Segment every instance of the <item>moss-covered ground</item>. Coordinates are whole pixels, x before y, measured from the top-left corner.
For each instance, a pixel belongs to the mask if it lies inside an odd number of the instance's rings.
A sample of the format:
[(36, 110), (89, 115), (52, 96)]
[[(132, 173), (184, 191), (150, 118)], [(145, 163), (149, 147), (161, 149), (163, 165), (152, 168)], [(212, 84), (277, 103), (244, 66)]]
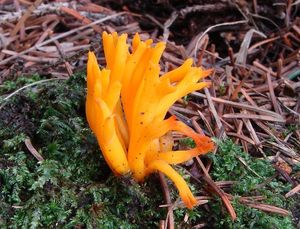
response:
[[(12, 96), (8, 99), (3, 99), (22, 86), (42, 80), (40, 76), (21, 77), (16, 80), (6, 81), (0, 88), (0, 167), (0, 228), (158, 228), (159, 221), (165, 219), (167, 210), (158, 206), (164, 202), (158, 177), (154, 174), (142, 184), (137, 184), (129, 178), (120, 178), (113, 176), (102, 157), (97, 143), (86, 122), (84, 105), (85, 97), (85, 74), (76, 74), (68, 80), (56, 80), (43, 82), (27, 88)], [(265, 182), (276, 173), (270, 163), (266, 160), (254, 159), (242, 152), (239, 147), (228, 141), (220, 142), (219, 152), (215, 155), (209, 155), (213, 162), (212, 178), (216, 181), (232, 180), (236, 181), (230, 193), (235, 197), (261, 195), (266, 197), (265, 202), (280, 207), (294, 209), (298, 207), (296, 201), (284, 199), (284, 194), (292, 188), (277, 177)], [(208, 223), (209, 228), (294, 228), (292, 217), (285, 217), (267, 213), (243, 205), (236, 201), (232, 201), (239, 219), (233, 224), (217, 197), (208, 203), (206, 207), (201, 206), (193, 210), (175, 209), (175, 220), (178, 228), (191, 228), (201, 222)], [(39, 161), (33, 156), (24, 144), (25, 139), (30, 139), (34, 147), (45, 160)], [(190, 179), (194, 194), (198, 194), (203, 190), (202, 185)], [(249, 170), (238, 159), (242, 158), (255, 173)], [(176, 190), (172, 188), (173, 201), (177, 198)], [(187, 213), (188, 219), (185, 223), (183, 219)]]

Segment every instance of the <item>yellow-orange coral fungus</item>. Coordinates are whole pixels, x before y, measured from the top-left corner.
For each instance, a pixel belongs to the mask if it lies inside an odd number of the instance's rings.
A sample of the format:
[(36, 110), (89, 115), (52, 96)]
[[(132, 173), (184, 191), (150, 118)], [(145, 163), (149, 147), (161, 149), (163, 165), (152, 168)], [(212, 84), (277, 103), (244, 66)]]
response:
[[(187, 207), (191, 208), (196, 204), (196, 200), (183, 178), (170, 165), (184, 162), (198, 155), (206, 153), (213, 149), (213, 144), (208, 137), (197, 134), (194, 130), (172, 117), (165, 119), (168, 109), (180, 98), (195, 90), (208, 86), (208, 83), (199, 81), (209, 75), (211, 71), (192, 66), (192, 59), (188, 59), (178, 68), (159, 77), (160, 69), (159, 62), (165, 47), (165, 42), (160, 42), (154, 45), (152, 40), (141, 41), (138, 33), (133, 37), (131, 52), (126, 42), (127, 35), (108, 34), (103, 32), (103, 45), (107, 66), (103, 70), (99, 69), (95, 55), (89, 51), (87, 70), (87, 87), (86, 112), (88, 123), (95, 134), (105, 159), (112, 170), (117, 175), (124, 175), (130, 172), (136, 181), (143, 181), (146, 176), (155, 171), (160, 171), (170, 178), (177, 188), (182, 199)], [(172, 151), (173, 141), (171, 135), (172, 131), (178, 131), (191, 138), (195, 141), (196, 147), (191, 150)]]

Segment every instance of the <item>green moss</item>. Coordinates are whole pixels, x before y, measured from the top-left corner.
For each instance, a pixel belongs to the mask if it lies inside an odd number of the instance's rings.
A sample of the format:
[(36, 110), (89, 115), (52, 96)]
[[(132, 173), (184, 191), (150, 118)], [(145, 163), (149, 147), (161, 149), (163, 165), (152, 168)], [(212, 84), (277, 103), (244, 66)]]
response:
[(184, 139), (180, 139), (179, 142), (181, 144), (188, 147), (193, 148), (196, 146), (196, 145), (193, 139), (191, 138), (182, 138)]
[(235, 182), (231, 194), (237, 197), (233, 202), (233, 206), (236, 211), (238, 217), (236, 221), (233, 223), (229, 216), (224, 215), (220, 212), (221, 207), (221, 203), (213, 203), (212, 208), (215, 215), (222, 215), (219, 219), (215, 219), (214, 227), (218, 228), (262, 228), (268, 229), (279, 228), (295, 228), (293, 224), (290, 215), (286, 217), (270, 213), (266, 213), (256, 209), (248, 207), (240, 203), (238, 200), (240, 196), (256, 196), (260, 195), (265, 197), (264, 203), (288, 209), (294, 204), (293, 200), (288, 200), (283, 196), (287, 191), (291, 189), (291, 185), (284, 183), (276, 178), (270, 178), (275, 174), (275, 170), (272, 166), (271, 163), (264, 159), (255, 159), (242, 151), (240, 147), (236, 145), (230, 140), (227, 140), (222, 142), (218, 142), (219, 150), (215, 155), (211, 154), (210, 157), (213, 161), (213, 169), (211, 174), (214, 180), (230, 180)]
[[(12, 97), (2, 108), (0, 116), (0, 228), (73, 228), (77, 226), (82, 226), (86, 228), (155, 228), (166, 213), (163, 209), (157, 207), (163, 200), (157, 181), (149, 179), (147, 183), (141, 186), (130, 180), (126, 181), (114, 177), (102, 157), (96, 139), (88, 127), (85, 117), (85, 78), (84, 74), (78, 74), (65, 81), (53, 81), (27, 88)], [(13, 83), (7, 82), (1, 90), (1, 94), (8, 94), (25, 85), (42, 79), (35, 76), (31, 78), (22, 78)], [(25, 138), (30, 138), (33, 145), (45, 160), (38, 162), (28, 150), (24, 143)]]
[[(280, 179), (273, 177), (275, 171), (270, 162), (263, 159), (256, 159), (243, 152), (240, 147), (236, 145), (229, 139), (222, 141), (216, 141), (219, 151), (215, 154), (209, 154), (208, 157), (214, 162), (210, 173), (214, 181), (235, 181), (231, 190), (225, 190), (234, 197), (232, 203), (237, 215), (237, 220), (233, 222), (219, 197), (209, 200), (206, 208), (200, 206), (191, 210), (178, 208), (174, 210), (176, 225), (180, 228), (189, 228), (200, 223), (206, 223), (208, 228), (220, 228), (241, 229), (245, 228), (266, 229), (293, 229), (295, 226), (292, 221), (291, 216), (281, 216), (277, 214), (267, 213), (247, 206), (239, 202), (240, 196), (264, 196), (265, 198), (261, 203), (269, 204), (286, 209), (291, 209), (299, 205), (296, 200), (288, 199), (284, 197), (285, 193), (291, 189), (290, 185), (282, 182)], [(205, 185), (205, 182), (198, 183), (198, 180), (195, 186), (193, 182), (189, 184), (194, 193), (200, 195), (205, 195), (205, 193), (199, 193), (199, 186)], [(184, 179), (194, 181), (190, 176)], [(184, 218), (188, 219), (184, 222)]]

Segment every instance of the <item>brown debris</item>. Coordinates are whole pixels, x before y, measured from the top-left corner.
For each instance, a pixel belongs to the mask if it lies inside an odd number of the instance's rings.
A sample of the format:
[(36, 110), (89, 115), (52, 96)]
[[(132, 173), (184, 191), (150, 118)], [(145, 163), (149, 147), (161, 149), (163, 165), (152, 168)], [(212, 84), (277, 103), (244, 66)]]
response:
[[(111, 23), (116, 20), (127, 22), (130, 20), (128, 16), (122, 16), (125, 12), (117, 13), (104, 7), (102, 7), (88, 1), (84, 3), (53, 2), (48, 4), (44, 4), (39, 0), (32, 3), (19, 2), (19, 12), (5, 14), (1, 16), (0, 25), (1, 23), (0, 45), (1, 49), (0, 56), (0, 74), (1, 72), (0, 84), (6, 77), (14, 75), (38, 73), (43, 75), (46, 71), (54, 76), (59, 72), (63, 75), (72, 75), (78, 62), (85, 63), (86, 56), (85, 54), (90, 48), (95, 49), (99, 49), (99, 38), (104, 28), (104, 22), (106, 27)], [(134, 23), (133, 25), (122, 28), (122, 32), (133, 31), (131, 30), (139, 31)], [(62, 26), (66, 28), (60, 32)]]

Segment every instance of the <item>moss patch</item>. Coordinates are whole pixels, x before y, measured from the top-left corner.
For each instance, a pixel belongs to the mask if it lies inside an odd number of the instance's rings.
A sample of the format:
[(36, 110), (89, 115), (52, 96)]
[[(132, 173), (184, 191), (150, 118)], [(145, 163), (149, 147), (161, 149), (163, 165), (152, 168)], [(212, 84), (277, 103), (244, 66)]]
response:
[[(85, 74), (77, 74), (69, 80), (53, 81), (27, 88), (11, 98), (1, 109), (0, 126), (0, 224), (0, 228), (72, 228), (76, 227), (93, 228), (155, 228), (166, 213), (157, 207), (163, 200), (160, 188), (156, 179), (149, 180), (142, 186), (135, 184), (132, 180), (120, 179), (113, 176), (101, 155), (95, 138), (89, 129), (85, 119), (84, 105), (85, 93)], [(1, 89), (1, 94), (9, 94), (12, 90), (41, 79), (35, 76), (31, 78), (21, 78), (13, 83), (6, 83)], [(45, 160), (38, 162), (28, 150), (24, 143), (25, 138), (30, 138), (34, 146)]]

